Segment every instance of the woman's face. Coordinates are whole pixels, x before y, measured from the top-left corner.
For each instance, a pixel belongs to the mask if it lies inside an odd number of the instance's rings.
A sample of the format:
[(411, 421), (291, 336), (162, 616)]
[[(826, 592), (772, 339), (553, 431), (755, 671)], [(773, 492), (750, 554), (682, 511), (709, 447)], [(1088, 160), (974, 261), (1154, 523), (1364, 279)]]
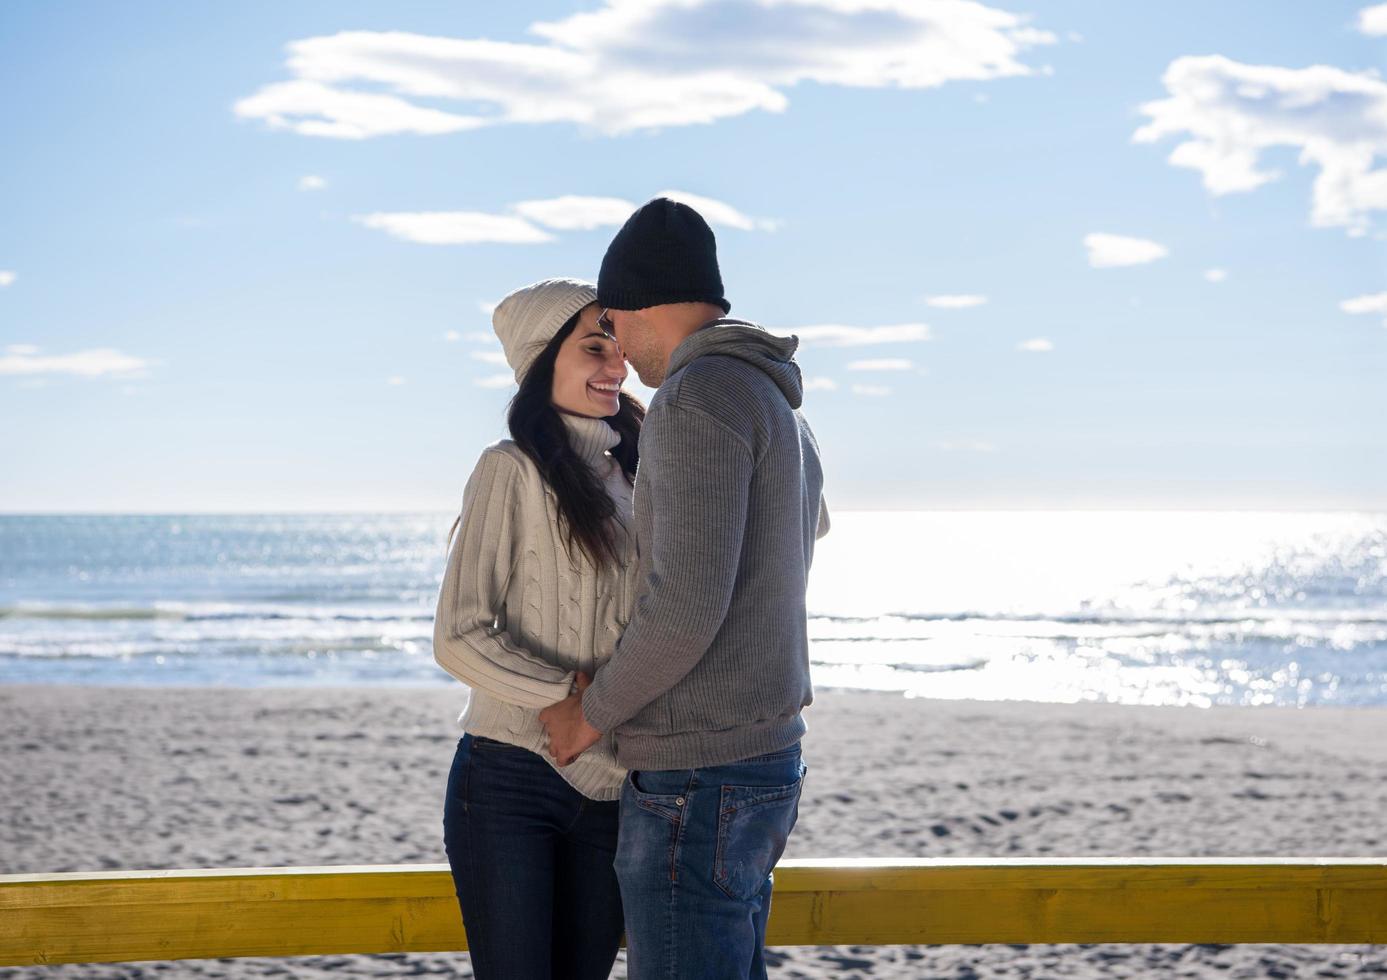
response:
[(555, 362), (551, 401), (556, 408), (567, 413), (595, 418), (616, 415), (620, 407), (618, 393), (627, 375), (627, 368), (618, 345), (597, 326), (599, 311), (597, 304), (591, 304), (582, 310), (576, 327), (562, 343)]

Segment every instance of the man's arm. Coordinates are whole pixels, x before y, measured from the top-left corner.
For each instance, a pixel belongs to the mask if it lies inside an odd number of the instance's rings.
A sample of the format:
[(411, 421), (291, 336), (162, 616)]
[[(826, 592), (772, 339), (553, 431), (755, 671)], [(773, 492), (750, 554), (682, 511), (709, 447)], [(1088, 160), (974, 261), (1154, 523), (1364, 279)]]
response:
[(641, 587), (634, 614), (609, 662), (602, 667), (582, 699), (582, 714), (594, 729), (609, 733), (683, 678), (701, 659), (722, 626), (730, 604), (740, 562), (754, 460), (751, 448), (733, 431), (711, 416), (671, 404), (662, 406), (647, 417), (641, 464), (640, 492), (648, 495), (654, 519), (649, 541), (650, 573)]

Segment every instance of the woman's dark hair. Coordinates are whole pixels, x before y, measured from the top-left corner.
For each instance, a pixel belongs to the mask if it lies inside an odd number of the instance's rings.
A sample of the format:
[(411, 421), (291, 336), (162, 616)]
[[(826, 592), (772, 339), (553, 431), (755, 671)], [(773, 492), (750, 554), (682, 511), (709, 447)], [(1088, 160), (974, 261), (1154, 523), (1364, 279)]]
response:
[[(554, 491), (562, 526), (571, 556), (575, 545), (596, 565), (619, 563), (621, 557), (615, 503), (595, 470), (573, 450), (565, 424), (551, 401), (555, 365), (560, 347), (577, 326), (581, 310), (566, 321), (528, 369), (508, 408), (508, 426), (513, 441), (532, 459), (548, 486)], [(638, 458), (637, 441), (646, 410), (640, 401), (624, 391), (619, 394), (619, 413), (604, 420), (621, 436), (621, 442), (610, 451), (629, 481), (634, 481)]]

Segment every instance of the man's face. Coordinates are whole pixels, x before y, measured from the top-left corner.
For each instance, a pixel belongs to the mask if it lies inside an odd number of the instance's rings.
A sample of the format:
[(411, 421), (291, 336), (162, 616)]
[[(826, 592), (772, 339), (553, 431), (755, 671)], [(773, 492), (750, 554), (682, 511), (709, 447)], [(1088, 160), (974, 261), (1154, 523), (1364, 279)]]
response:
[(613, 326), (613, 333), (627, 361), (635, 370), (642, 383), (649, 388), (658, 388), (665, 378), (666, 362), (663, 352), (659, 346), (654, 328), (643, 315), (643, 311), (631, 311), (609, 310), (607, 316)]

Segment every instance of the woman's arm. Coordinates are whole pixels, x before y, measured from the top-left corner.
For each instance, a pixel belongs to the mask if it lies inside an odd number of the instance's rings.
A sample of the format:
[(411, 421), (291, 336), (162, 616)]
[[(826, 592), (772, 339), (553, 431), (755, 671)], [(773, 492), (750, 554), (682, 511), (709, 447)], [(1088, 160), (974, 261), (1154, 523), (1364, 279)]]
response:
[(457, 680), (506, 702), (528, 708), (542, 708), (568, 696), (576, 674), (543, 660), (516, 643), (506, 629), (495, 629), (495, 614), (504, 607), (506, 585), (522, 551), (521, 497), (524, 487), (520, 463), (501, 450), (488, 449), (482, 456), (464, 490), (462, 513), (438, 601), (434, 632), (434, 660)]

